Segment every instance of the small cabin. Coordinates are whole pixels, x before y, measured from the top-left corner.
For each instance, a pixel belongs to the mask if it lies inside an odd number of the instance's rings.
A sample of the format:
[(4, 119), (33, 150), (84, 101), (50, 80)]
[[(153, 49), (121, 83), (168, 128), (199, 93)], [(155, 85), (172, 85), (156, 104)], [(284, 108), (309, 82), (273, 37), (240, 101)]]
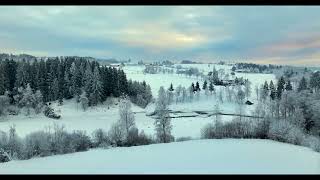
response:
[(252, 105), (255, 104), (250, 101), (248, 100), (244, 103), (247, 105)]

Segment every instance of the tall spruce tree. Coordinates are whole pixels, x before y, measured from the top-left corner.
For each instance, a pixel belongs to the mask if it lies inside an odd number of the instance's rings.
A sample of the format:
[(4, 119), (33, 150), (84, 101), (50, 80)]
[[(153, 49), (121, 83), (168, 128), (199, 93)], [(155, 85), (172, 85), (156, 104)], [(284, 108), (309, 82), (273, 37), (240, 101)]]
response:
[(284, 91), (285, 85), (285, 81), (283, 76), (281, 76), (277, 84), (277, 98), (280, 99), (281, 99), (282, 93)]
[(5, 85), (5, 79), (4, 70), (4, 66), (0, 60), (0, 95), (3, 95), (4, 94), (6, 90)]
[(125, 73), (123, 72), (124, 71), (119, 69), (118, 71), (119, 79), (119, 87), (120, 93), (121, 95), (125, 95), (128, 94), (128, 84)]
[(308, 88), (306, 78), (305, 80), (305, 76), (304, 78), (303, 76), (299, 83), (297, 90), (299, 92), (307, 89)]
[(209, 90), (211, 94), (215, 91), (215, 89), (213, 83), (214, 82), (210, 82), (209, 86)]
[(203, 84), (203, 85), (202, 89), (205, 90), (207, 89), (207, 81), (205, 80)]
[(97, 65), (94, 70), (93, 77), (91, 94), (90, 95), (90, 105), (97, 105), (100, 101), (101, 103), (103, 90), (102, 87), (102, 83), (101, 83), (99, 71)]
[(294, 90), (293, 89), (293, 88), (290, 80), (288, 80), (286, 84), (285, 90), (288, 91)]
[(198, 93), (198, 91), (201, 91), (201, 89), (198, 81), (197, 80), (195, 89)]
[(270, 96), (271, 100), (274, 100), (275, 99), (277, 94), (276, 91), (275, 87), (272, 80), (271, 79), (269, 87), (270, 91)]
[(174, 92), (173, 84), (171, 82), (169, 89), (168, 90), (172, 92), (173, 90)]
[(92, 91), (93, 79), (94, 78), (93, 75), (91, 68), (91, 66), (88, 62), (85, 72), (83, 84), (84, 84), (84, 90), (88, 96), (89, 95), (90, 95)]

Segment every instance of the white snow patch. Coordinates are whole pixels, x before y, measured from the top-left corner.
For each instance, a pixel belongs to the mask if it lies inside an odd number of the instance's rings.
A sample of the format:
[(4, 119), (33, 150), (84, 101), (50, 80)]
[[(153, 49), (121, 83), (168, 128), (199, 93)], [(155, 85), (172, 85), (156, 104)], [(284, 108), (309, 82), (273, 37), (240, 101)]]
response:
[(21, 161), (13, 161), (6, 163), (0, 164), (0, 174), (138, 174), (223, 174), (320, 174), (320, 153), (314, 152), (307, 148), (268, 140), (246, 139), (221, 139), (219, 140), (196, 140), (163, 144), (158, 144), (143, 146), (115, 148), (111, 149), (96, 149), (85, 152), (47, 157)]

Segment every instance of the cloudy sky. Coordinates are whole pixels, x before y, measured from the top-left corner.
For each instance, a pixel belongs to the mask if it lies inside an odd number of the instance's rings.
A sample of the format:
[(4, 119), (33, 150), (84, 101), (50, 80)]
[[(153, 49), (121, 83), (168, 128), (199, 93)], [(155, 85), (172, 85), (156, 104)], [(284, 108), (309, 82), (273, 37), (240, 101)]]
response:
[(205, 62), (221, 60), (246, 61), (261, 63), (320, 65), (320, 7), (301, 6), (173, 6), (54, 6), (1, 6), (0, 11), (0, 52), (17, 54), (26, 53), (38, 56), (53, 56), (68, 55), (89, 56), (103, 58), (116, 58), (122, 60), (126, 60), (130, 58), (135, 61), (142, 60), (173, 60), (190, 59)]

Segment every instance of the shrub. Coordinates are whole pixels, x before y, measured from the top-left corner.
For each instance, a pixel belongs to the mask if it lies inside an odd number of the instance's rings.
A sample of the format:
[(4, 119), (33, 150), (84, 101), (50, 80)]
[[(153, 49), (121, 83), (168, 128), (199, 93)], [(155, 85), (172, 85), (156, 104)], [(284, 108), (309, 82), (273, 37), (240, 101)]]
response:
[(222, 123), (218, 121), (213, 124), (209, 124), (205, 126), (202, 130), (202, 138), (207, 138), (211, 139), (214, 138), (218, 139), (223, 138), (252, 138), (256, 137), (255, 134), (255, 130), (251, 121), (247, 120), (246, 120), (235, 119), (230, 122), (227, 122), (223, 124)]
[(9, 107), (8, 105), (7, 111), (9, 115), (18, 115), (20, 111), (20, 110), (17, 106), (11, 105)]
[(11, 159), (8, 153), (2, 149), (0, 147), (0, 163), (2, 163), (10, 161)]
[(125, 130), (124, 132), (120, 123), (117, 122), (113, 124), (110, 129), (108, 133), (108, 135), (110, 139), (112, 145), (119, 146), (123, 146), (125, 142), (126, 139), (125, 134)]
[(8, 138), (7, 133), (0, 130), (0, 149), (4, 149), (8, 142)]
[(37, 131), (39, 132), (34, 132), (30, 134), (27, 135), (24, 140), (24, 146), (25, 144), (24, 153), (24, 158), (28, 159), (37, 156), (41, 156), (39, 157), (47, 156), (51, 155), (49, 139), (50, 139), (50, 134), (43, 131)]
[(302, 143), (301, 143), (302, 145), (310, 148), (317, 152), (320, 152), (320, 139), (314, 136), (308, 135), (310, 136), (305, 136), (303, 139)]
[(64, 126), (60, 126), (56, 124), (54, 124), (52, 136), (51, 134), (49, 142), (50, 144), (50, 150), (52, 153), (53, 154), (62, 154), (74, 152), (74, 148), (72, 146), (72, 139), (71, 135), (66, 132), (64, 128)]
[(107, 134), (107, 132), (106, 132), (102, 129), (99, 129), (95, 130), (92, 134), (93, 140), (92, 138), (93, 147), (105, 147), (109, 145), (110, 144), (110, 140)]
[(44, 111), (44, 115), (49, 118), (58, 119), (62, 118), (61, 117), (61, 116), (56, 114), (54, 111), (54, 109), (47, 105), (46, 104)]
[(5, 144), (4, 150), (7, 152), (12, 159), (18, 159), (22, 158), (23, 146), (22, 140), (19, 138), (16, 132), (15, 126), (11, 126), (9, 132), (9, 134), (7, 144)]
[(138, 130), (139, 132), (138, 128), (134, 127), (130, 128), (130, 129), (128, 133), (127, 138), (125, 145), (128, 146), (135, 146), (139, 145), (139, 134)]
[(144, 132), (143, 129), (139, 134), (139, 145), (146, 145), (155, 143), (155, 142), (152, 138), (151, 136), (147, 136)]
[(255, 128), (255, 136), (258, 138), (264, 139), (268, 138), (269, 127), (270, 125), (270, 120), (266, 118), (262, 118), (264, 119), (258, 120), (258, 121)]
[(302, 142), (304, 138), (304, 134), (302, 130), (299, 128), (295, 126), (293, 126), (289, 131), (287, 135), (285, 136), (286, 142), (297, 145), (301, 145)]
[(190, 137), (180, 137), (176, 139), (176, 142), (179, 142), (192, 140), (192, 138)]
[(89, 136), (87, 136), (85, 131), (76, 130), (78, 131), (74, 131), (71, 135), (71, 140), (73, 147), (71, 148), (73, 148), (75, 152), (86, 151), (91, 147), (92, 143)]
[(292, 127), (293, 129), (293, 125), (287, 121), (285, 120), (275, 120), (271, 122), (268, 134), (268, 136), (270, 139), (282, 142), (287, 142), (287, 135), (289, 132)]
[(206, 139), (211, 139), (216, 138), (215, 127), (213, 124), (209, 124), (205, 125), (205, 127), (201, 129), (201, 138)]
[(148, 136), (144, 133), (144, 131), (139, 132), (138, 128), (134, 127), (130, 129), (128, 135), (127, 140), (125, 144), (126, 146), (130, 146), (145, 145), (152, 144), (153, 142), (152, 138)]

